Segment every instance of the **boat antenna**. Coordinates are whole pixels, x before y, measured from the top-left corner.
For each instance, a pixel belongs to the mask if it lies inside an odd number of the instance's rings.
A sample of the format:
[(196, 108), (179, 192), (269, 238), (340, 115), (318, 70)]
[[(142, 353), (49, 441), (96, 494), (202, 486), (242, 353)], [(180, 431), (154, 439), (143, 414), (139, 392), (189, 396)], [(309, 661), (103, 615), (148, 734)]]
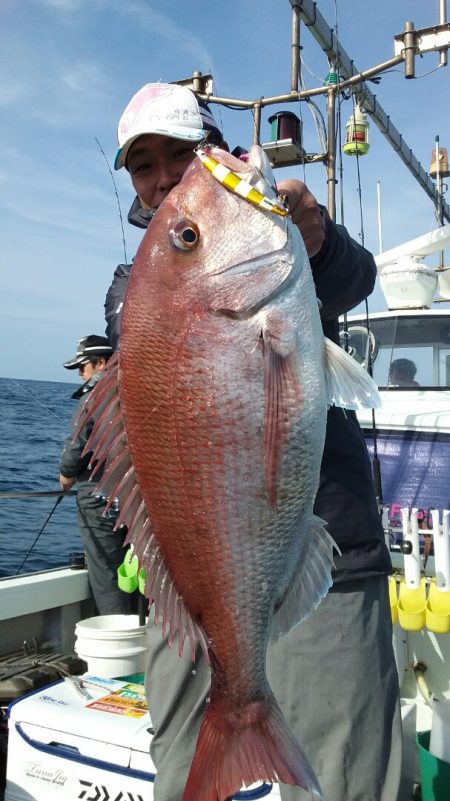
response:
[(17, 570), (15, 575), (18, 575), (35, 546), (46, 527), (57, 507), (64, 497), (65, 493), (62, 491), (59, 495), (55, 503), (47, 517), (43, 525), (38, 533), (36, 537)]
[(126, 249), (126, 244), (124, 230), (123, 220), (121, 208), (120, 201), (115, 180), (107, 157), (97, 137), (95, 137), (95, 140), (99, 149), (105, 160), (113, 185), (116, 199), (117, 203), (122, 235), (122, 241), (123, 245), (125, 265), (128, 261)]
[(377, 182), (377, 206), (378, 228), (379, 249), (379, 253), (383, 253), (383, 240), (382, 229), (381, 206), (381, 183), (379, 179)]

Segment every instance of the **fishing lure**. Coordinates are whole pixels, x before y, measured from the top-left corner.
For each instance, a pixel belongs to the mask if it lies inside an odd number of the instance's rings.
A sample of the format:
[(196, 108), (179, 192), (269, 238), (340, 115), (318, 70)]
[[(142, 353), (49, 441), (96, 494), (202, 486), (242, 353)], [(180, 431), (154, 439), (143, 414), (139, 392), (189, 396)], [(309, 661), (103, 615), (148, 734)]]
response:
[(274, 213), (284, 217), (289, 213), (287, 208), (280, 199), (271, 199), (264, 195), (224, 165), (219, 163), (202, 149), (197, 149), (196, 153), (203, 164), (213, 176), (217, 180), (230, 190), (244, 199), (260, 208)]

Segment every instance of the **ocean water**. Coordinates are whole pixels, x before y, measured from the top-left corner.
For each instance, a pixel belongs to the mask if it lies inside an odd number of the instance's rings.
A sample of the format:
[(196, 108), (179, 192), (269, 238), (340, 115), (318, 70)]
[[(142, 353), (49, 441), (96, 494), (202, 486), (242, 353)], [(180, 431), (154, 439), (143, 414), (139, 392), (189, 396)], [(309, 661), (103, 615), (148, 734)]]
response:
[[(64, 441), (70, 430), (70, 420), (77, 402), (70, 397), (79, 384), (0, 378), (0, 492), (30, 492), (59, 490), (59, 461)], [(16, 499), (0, 499), (0, 576), (22, 574), (67, 565), (70, 553), (84, 551), (77, 525), (75, 496), (64, 497), (46, 522), (47, 518), (55, 507), (56, 497)]]

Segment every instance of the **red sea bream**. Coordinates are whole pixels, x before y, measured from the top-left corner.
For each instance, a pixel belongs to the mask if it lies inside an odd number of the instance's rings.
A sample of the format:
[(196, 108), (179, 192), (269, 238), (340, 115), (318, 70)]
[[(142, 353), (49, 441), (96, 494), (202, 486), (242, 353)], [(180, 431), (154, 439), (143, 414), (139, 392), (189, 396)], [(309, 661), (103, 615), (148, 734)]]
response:
[[(334, 344), (324, 339), (310, 266), (301, 236), (289, 218), (258, 207), (223, 186), (196, 157), (181, 181), (160, 206), (140, 246), (133, 265), (123, 311), (119, 354), (99, 382), (86, 411), (98, 421), (88, 446), (100, 461), (108, 454), (108, 467), (99, 486), (108, 496), (120, 498), (120, 521), (129, 526), (129, 538), (147, 574), (146, 591), (170, 643), (177, 633), (181, 649), (187, 637), (192, 651), (199, 641), (212, 668), (212, 687), (183, 801), (223, 801), (245, 785), (264, 779), (303, 786), (320, 796), (320, 788), (305, 755), (289, 730), (265, 677), (266, 646), (314, 610), (331, 585), (333, 542), (313, 510), (324, 441), (327, 407), (331, 403), (350, 408), (377, 404), (377, 390), (363, 369)], [(255, 148), (247, 165), (218, 150), (210, 151), (218, 163), (224, 163), (268, 197), (276, 199), (270, 169), (260, 149)]]

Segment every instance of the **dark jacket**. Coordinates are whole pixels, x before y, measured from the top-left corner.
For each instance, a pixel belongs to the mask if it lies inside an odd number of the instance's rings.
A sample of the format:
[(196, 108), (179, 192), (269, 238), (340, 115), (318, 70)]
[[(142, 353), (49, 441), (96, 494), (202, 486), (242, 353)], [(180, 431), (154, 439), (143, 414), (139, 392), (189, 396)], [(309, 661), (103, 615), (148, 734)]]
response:
[[(335, 559), (334, 585), (367, 577), (391, 573), (391, 564), (378, 511), (373, 483), (371, 465), (363, 435), (354, 412), (331, 407), (328, 413), (326, 438), (321, 468), (320, 483), (314, 510), (317, 515), (327, 521), (327, 528), (343, 553)], [(319, 253), (310, 260), (318, 298), (322, 303), (321, 315), (324, 334), (339, 345), (339, 316), (357, 305), (373, 291), (376, 275), (376, 267), (372, 255), (350, 237), (345, 228), (332, 222), (324, 211), (325, 240)], [(121, 312), (131, 265), (122, 264), (117, 267), (105, 300), (106, 334), (115, 350), (118, 345)], [(151, 220), (152, 212), (141, 209), (136, 199), (127, 218), (132, 223), (144, 229)]]

